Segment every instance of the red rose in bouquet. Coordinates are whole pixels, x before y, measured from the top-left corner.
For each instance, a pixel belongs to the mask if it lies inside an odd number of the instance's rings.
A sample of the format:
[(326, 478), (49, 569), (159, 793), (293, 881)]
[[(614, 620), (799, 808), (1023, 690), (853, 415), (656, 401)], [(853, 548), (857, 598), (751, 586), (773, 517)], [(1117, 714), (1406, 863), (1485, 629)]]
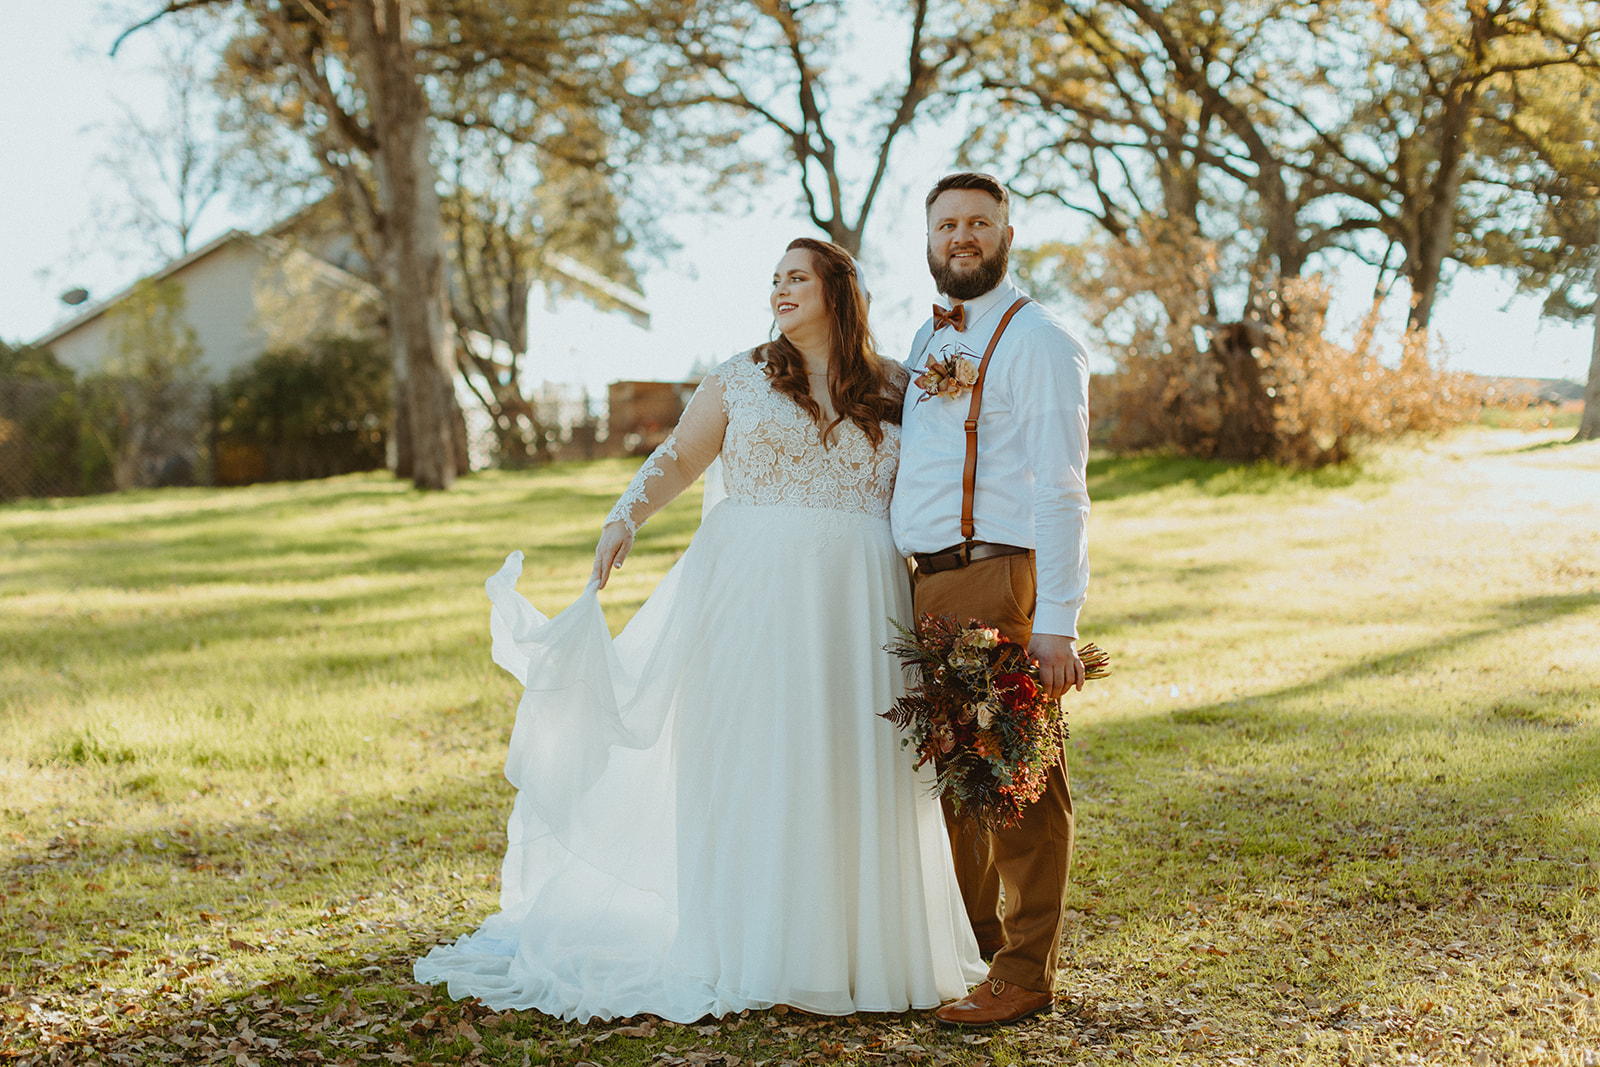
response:
[(1017, 712), (1034, 708), (1040, 689), (1032, 676), (1021, 672), (1010, 672), (996, 677), (994, 683), (995, 691), (1007, 708)]

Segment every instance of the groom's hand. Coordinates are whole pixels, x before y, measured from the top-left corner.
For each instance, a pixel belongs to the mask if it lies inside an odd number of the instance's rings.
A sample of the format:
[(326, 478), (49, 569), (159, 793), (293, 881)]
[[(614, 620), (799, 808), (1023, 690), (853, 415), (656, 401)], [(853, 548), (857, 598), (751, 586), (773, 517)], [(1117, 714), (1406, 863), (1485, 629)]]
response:
[(1075, 639), (1059, 635), (1043, 634), (1034, 634), (1028, 645), (1028, 655), (1039, 665), (1041, 678), (1050, 699), (1060, 698), (1070, 687), (1081, 691), (1086, 675), (1085, 667), (1075, 648)]

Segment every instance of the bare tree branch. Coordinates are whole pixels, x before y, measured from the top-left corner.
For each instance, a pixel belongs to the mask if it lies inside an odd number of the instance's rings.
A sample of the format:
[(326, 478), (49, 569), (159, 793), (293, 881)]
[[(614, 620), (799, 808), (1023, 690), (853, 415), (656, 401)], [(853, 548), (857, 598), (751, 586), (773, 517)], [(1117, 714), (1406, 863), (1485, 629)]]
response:
[(108, 53), (111, 57), (115, 57), (123, 41), (134, 33), (150, 26), (168, 16), (206, 7), (231, 4), (233, 0), (170, 0), (154, 14), (123, 30), (113, 42)]

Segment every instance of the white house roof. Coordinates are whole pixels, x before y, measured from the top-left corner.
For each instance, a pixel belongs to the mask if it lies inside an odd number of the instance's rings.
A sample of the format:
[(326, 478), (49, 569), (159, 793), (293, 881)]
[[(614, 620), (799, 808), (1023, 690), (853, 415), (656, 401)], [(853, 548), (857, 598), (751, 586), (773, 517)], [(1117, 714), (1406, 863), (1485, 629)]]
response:
[[(165, 280), (235, 242), (248, 242), (274, 255), (291, 257), (313, 269), (330, 285), (362, 292), (375, 298), (379, 296), (378, 289), (359, 276), (302, 249), (280, 236), (311, 209), (306, 209), (272, 226), (259, 235), (232, 229), (93, 305), (31, 342), (33, 347), (46, 347), (96, 319), (124, 300), (143, 282)], [(616, 305), (639, 327), (649, 329), (650, 314), (642, 294), (565, 255), (553, 254), (545, 260), (549, 266), (579, 286), (590, 290)]]
[(546, 256), (545, 262), (557, 272), (583, 287), (593, 290), (618, 305), (636, 325), (643, 329), (649, 329), (650, 314), (642, 293), (617, 283), (599, 272), (565, 255), (557, 253)]

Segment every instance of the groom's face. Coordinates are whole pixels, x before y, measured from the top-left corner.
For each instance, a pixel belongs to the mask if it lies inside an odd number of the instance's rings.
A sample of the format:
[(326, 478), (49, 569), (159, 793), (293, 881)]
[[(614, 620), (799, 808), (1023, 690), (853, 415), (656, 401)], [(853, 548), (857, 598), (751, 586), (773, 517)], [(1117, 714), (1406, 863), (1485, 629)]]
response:
[(975, 189), (948, 189), (939, 196), (928, 209), (928, 265), (940, 292), (955, 300), (971, 300), (991, 290), (1005, 277), (1012, 234), (1001, 204), (984, 191)]

